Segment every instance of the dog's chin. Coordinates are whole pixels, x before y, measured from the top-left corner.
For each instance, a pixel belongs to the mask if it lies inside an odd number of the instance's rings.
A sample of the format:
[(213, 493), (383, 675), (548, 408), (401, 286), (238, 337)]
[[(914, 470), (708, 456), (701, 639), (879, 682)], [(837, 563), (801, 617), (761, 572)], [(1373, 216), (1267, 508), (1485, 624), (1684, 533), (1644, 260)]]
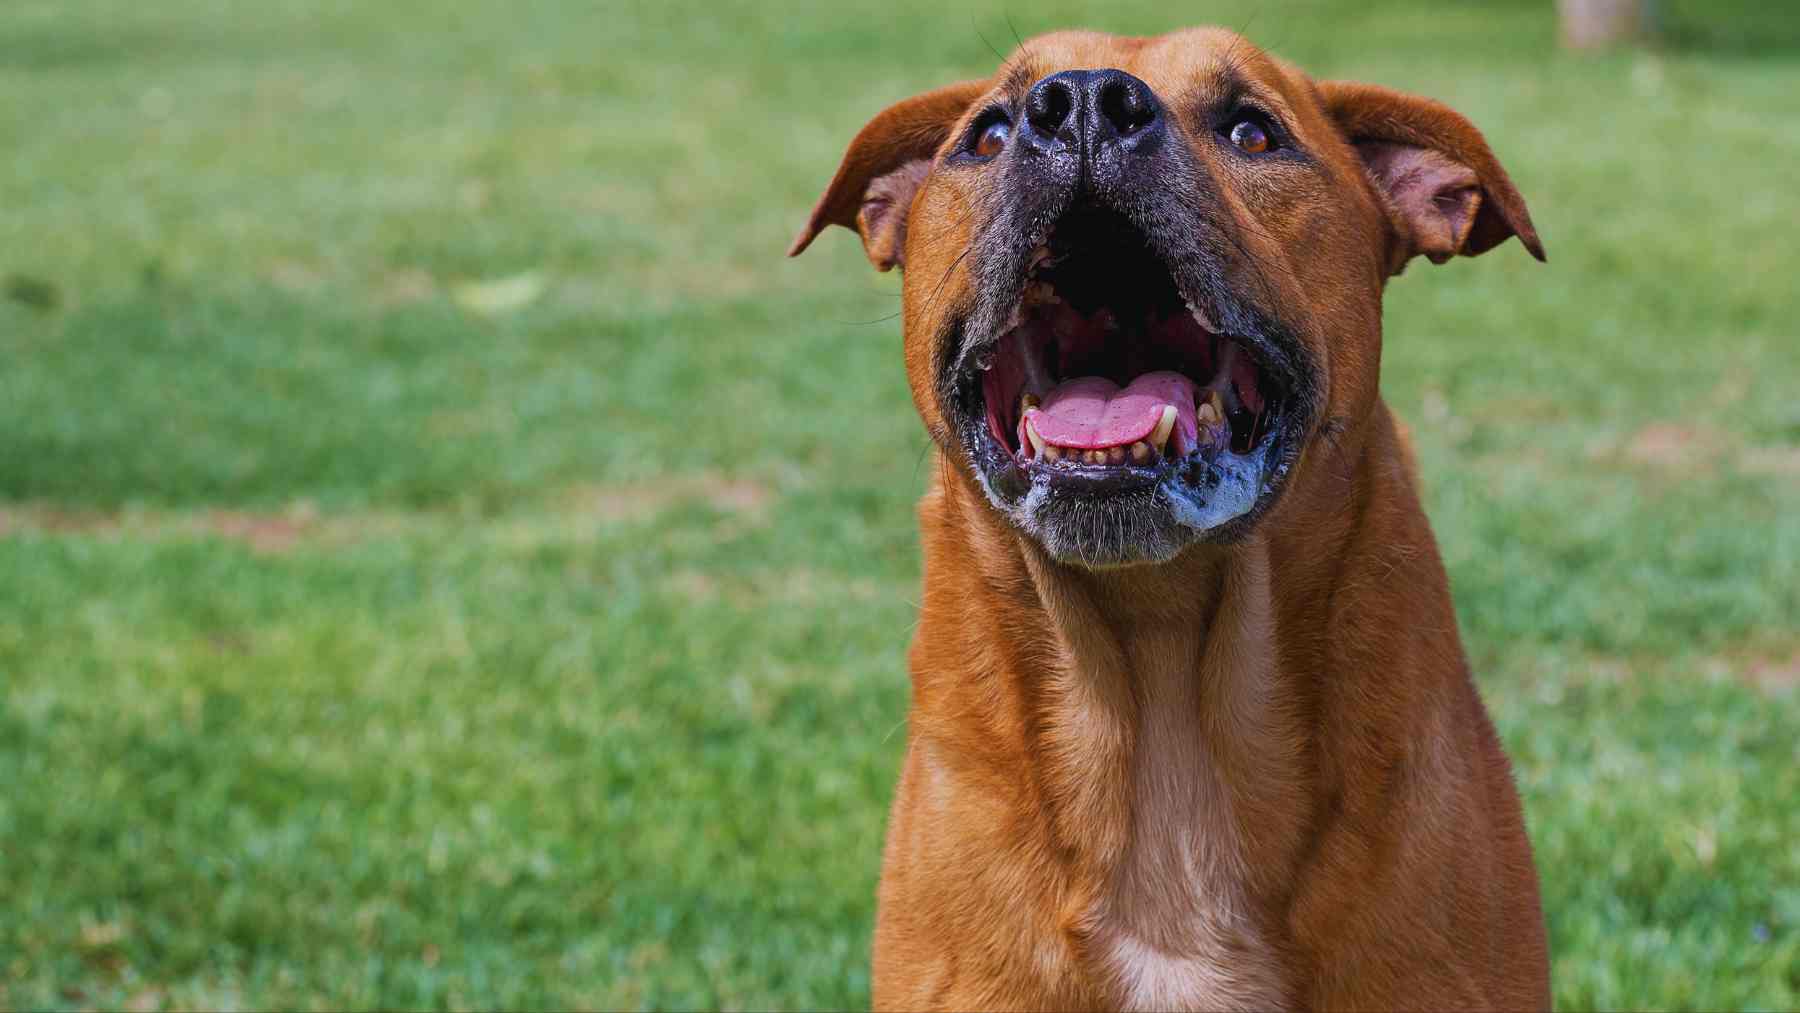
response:
[(1119, 215), (1071, 212), (1058, 222), (1048, 241), (1025, 253), (1004, 298), (989, 299), (991, 323), (965, 319), (939, 374), (947, 413), (973, 475), (994, 507), (1058, 561), (1100, 568), (1166, 562), (1196, 544), (1229, 542), (1243, 536), (1273, 506), (1298, 455), (1314, 384), (1295, 342), (1281, 340), (1253, 314), (1207, 297), (1217, 286), (1183, 285), (1152, 242)]
[(1168, 562), (1193, 546), (1229, 544), (1249, 534), (1276, 502), (1291, 460), (1278, 440), (1255, 449), (1248, 460), (1222, 463), (1196, 454), (1157, 468), (1106, 471), (1096, 468), (1060, 474), (1025, 468), (978, 430), (961, 440), (969, 456), (971, 473), (989, 501), (1019, 530), (1059, 562), (1099, 569)]

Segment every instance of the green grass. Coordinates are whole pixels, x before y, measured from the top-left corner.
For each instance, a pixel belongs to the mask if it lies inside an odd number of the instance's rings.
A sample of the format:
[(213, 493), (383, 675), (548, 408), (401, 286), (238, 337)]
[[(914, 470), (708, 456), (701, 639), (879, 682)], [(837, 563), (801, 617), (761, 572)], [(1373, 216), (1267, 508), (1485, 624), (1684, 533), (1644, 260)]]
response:
[[(1800, 33), (1791, 14), (1668, 2), (1668, 48), (1580, 59), (1556, 53), (1550, 3), (1273, 3), (987, 6), (585, 3), (9, 0), (0, 19), (0, 733), (0, 1007), (850, 1007), (867, 1003), (867, 943), (885, 807), (901, 745), (918, 559), (912, 512), (926, 447), (902, 383), (893, 279), (872, 276), (848, 233), (834, 232), (798, 263), (779, 257), (852, 132), (886, 101), (992, 67), (991, 42), (1070, 23), (1141, 32), (1194, 21), (1226, 22), (1321, 74), (1364, 77), (1441, 96), (1482, 124), (1530, 201), (1552, 259), (1540, 267), (1512, 244), (1480, 260), (1414, 268), (1390, 290), (1384, 390), (1414, 433), (1467, 644), (1517, 767), (1543, 878), (1561, 1007), (1784, 1008), (1800, 999), (1800, 367), (1797, 315)], [(464, 285), (525, 276), (523, 305), (483, 313)]]

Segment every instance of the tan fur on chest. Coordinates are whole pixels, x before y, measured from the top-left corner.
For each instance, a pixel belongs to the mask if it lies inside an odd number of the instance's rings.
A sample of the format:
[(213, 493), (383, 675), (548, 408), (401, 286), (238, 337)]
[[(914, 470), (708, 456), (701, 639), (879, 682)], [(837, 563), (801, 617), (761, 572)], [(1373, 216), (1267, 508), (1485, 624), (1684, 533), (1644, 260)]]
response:
[[(1130, 799), (1117, 853), (1091, 854), (1097, 890), (1082, 918), (1085, 949), (1108, 980), (1109, 1000), (1124, 1008), (1270, 1008), (1285, 1004), (1287, 994), (1276, 956), (1283, 933), (1277, 896), (1254, 874), (1257, 864), (1294, 848), (1301, 798), (1295, 789), (1296, 737), (1275, 706), (1267, 554), (1249, 550), (1209, 573), (1218, 599), (1204, 623), (1191, 623), (1108, 587), (1074, 589), (1048, 605), (1057, 629), (1087, 631), (1064, 639), (1071, 676), (1111, 687), (1087, 700), (1074, 693), (1064, 706), (1107, 707), (1109, 702), (1130, 699), (1129, 713), (1070, 717), (1067, 728), (1115, 721), (1121, 730), (1121, 764), (1106, 769), (1118, 783), (1088, 789)], [(1067, 767), (1058, 773), (1076, 782), (1096, 775)], [(1121, 610), (1139, 621), (1117, 622)]]
[[(1052, 589), (1035, 601), (1033, 629), (1058, 631), (1047, 650), (1026, 643), (991, 645), (995, 679), (921, 688), (934, 697), (932, 711), (982, 719), (979, 733), (963, 722), (945, 728), (929, 717), (917, 728), (896, 808), (889, 858), (945, 870), (949, 918), (936, 925), (941, 938), (960, 937), (962, 957), (991, 953), (1019, 972), (1009, 994), (963, 991), (967, 959), (941, 959), (936, 1005), (1261, 1009), (1291, 1005), (1295, 984), (1284, 979), (1282, 955), (1290, 948), (1281, 914), (1286, 898), (1280, 873), (1297, 850), (1306, 801), (1300, 784), (1305, 757), (1298, 726), (1279, 701), (1266, 552), (1250, 551), (1150, 589), (1097, 574), (1074, 580), (1042, 571), (1049, 564), (1026, 554), (1021, 587)], [(976, 741), (995, 747), (1015, 733), (1013, 746), (1041, 759), (1024, 772), (966, 762)], [(929, 665), (945, 615), (928, 603), (915, 663)], [(884, 900), (913, 886), (911, 874), (884, 884)], [(1025, 813), (1036, 818), (995, 821), (996, 812)]]

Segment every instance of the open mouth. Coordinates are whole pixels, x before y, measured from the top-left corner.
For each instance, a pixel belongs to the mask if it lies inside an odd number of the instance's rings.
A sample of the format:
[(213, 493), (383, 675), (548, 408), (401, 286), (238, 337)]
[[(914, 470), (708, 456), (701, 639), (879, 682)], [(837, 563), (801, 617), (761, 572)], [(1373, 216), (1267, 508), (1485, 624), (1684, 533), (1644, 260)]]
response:
[[(1218, 312), (1185, 293), (1154, 244), (1126, 217), (1109, 209), (1079, 205), (1065, 213), (1030, 258), (1015, 307), (996, 338), (981, 344), (955, 382), (966, 438), (991, 496), (1022, 523), (1077, 558), (1106, 561), (1167, 557), (1194, 537), (1229, 537), (1227, 526), (1265, 508), (1291, 463), (1304, 420), (1302, 359), (1263, 327), (1232, 334), (1213, 322)], [(1150, 544), (1111, 544), (1129, 536)], [(1134, 536), (1098, 531), (1105, 524)], [(1232, 319), (1251, 318), (1239, 308)]]
[(1259, 361), (1253, 346), (1226, 335), (1180, 291), (1164, 263), (1125, 219), (1107, 212), (1075, 212), (1058, 224), (1047, 243), (1035, 251), (1012, 327), (1001, 336), (980, 382), (989, 434), (1027, 470), (1151, 469), (1195, 457), (1248, 456), (1278, 431), (1287, 394)]

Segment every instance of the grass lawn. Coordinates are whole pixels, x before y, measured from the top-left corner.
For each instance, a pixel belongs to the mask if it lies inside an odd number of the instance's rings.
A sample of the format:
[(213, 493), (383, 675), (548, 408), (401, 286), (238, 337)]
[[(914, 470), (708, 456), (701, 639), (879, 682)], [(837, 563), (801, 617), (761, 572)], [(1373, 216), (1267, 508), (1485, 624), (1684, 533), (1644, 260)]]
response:
[(1516, 764), (1544, 885), (1560, 1007), (1790, 1008), (1800, 1004), (1800, 252), (1800, 16), (1670, 0), (1665, 49), (1581, 59), (1557, 54), (1549, 0), (1172, 4), (943, 5), (357, 0), (7, 0), (0, 17), (0, 723), (0, 1007), (850, 1007), (867, 1004), (867, 951), (885, 806), (902, 744), (925, 442), (902, 383), (894, 279), (870, 273), (852, 236), (837, 230), (797, 263), (779, 256), (854, 131), (885, 102), (989, 68), (1019, 33), (1079, 23), (1137, 33), (1201, 20), (1226, 23), (1320, 74), (1362, 77), (1443, 97), (1481, 124), (1530, 202), (1551, 258), (1538, 266), (1516, 245), (1438, 269), (1420, 262), (1390, 289), (1384, 390), (1413, 430), (1468, 649)]

